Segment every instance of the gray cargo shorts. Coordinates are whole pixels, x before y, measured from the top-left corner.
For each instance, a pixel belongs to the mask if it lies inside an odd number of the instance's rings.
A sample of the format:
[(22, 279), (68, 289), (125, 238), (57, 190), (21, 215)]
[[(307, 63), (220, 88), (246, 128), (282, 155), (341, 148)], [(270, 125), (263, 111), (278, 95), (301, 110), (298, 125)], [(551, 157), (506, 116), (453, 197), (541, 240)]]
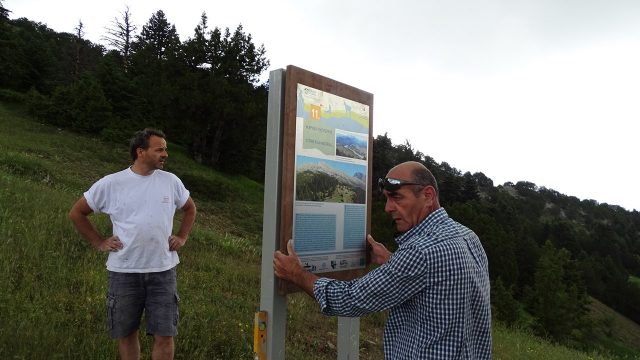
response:
[(145, 314), (146, 330), (147, 335), (176, 336), (179, 316), (176, 267), (166, 271), (150, 273), (123, 273), (108, 271), (108, 290), (106, 302), (107, 308), (107, 327), (112, 338), (121, 338), (127, 336), (139, 328), (143, 312)]

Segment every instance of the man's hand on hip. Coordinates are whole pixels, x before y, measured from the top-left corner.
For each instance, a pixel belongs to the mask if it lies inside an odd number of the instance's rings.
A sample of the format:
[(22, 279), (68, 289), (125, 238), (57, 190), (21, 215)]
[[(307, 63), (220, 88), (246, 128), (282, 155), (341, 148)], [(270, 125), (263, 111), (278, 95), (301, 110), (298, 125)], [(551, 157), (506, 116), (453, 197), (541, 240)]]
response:
[(169, 237), (169, 250), (172, 251), (176, 251), (183, 247), (186, 242), (186, 238), (183, 238), (176, 235), (173, 235)]
[(118, 237), (119, 236), (112, 236), (110, 237), (105, 239), (96, 246), (96, 247), (99, 251), (108, 252), (116, 252), (123, 248), (123, 244)]

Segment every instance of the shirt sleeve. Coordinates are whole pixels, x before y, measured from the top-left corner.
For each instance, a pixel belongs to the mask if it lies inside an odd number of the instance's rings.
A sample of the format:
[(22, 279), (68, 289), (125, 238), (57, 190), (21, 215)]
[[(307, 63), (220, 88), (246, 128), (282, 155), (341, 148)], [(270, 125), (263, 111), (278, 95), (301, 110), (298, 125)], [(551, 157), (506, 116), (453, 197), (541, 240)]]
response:
[(324, 278), (318, 279), (314, 284), (314, 296), (324, 314), (335, 316), (357, 317), (373, 312), (385, 310), (402, 303), (432, 283), (433, 277), (429, 276), (429, 265), (423, 253), (414, 249), (397, 250), (388, 263), (373, 270), (361, 278), (349, 281), (342, 281)]
[(108, 213), (109, 201), (108, 202), (107, 189), (109, 187), (109, 183), (106, 178), (102, 178), (96, 182), (83, 194), (89, 206), (93, 211), (95, 213)]
[(186, 203), (190, 195), (190, 193), (186, 188), (182, 182), (178, 177), (174, 175), (174, 188), (175, 194), (174, 192), (175, 206), (180, 210)]

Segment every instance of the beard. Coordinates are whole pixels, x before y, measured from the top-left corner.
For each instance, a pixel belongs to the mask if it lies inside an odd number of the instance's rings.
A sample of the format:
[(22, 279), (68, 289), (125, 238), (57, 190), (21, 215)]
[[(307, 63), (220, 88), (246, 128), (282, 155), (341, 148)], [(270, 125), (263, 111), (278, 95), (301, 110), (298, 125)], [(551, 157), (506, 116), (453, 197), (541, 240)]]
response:
[(163, 169), (166, 162), (166, 159), (162, 159), (155, 162), (154, 161), (153, 168), (156, 169)]

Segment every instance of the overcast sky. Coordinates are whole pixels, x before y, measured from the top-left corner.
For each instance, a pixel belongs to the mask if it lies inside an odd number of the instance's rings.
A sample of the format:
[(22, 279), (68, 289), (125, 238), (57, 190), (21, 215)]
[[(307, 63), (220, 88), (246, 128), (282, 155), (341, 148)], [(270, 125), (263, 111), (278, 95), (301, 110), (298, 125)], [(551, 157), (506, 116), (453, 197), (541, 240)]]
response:
[(112, 1), (62, 0), (3, 0), (11, 19), (23, 17), (46, 24), (58, 32), (72, 32), (80, 20), (84, 23), (85, 38), (100, 43), (106, 27), (129, 6), (135, 24), (141, 29), (155, 11), (162, 9), (183, 40), (191, 36), (202, 12), (206, 12), (210, 26), (235, 29), (240, 22), (257, 44), (264, 44), (272, 70), (295, 65), (356, 87), (374, 94), (374, 135), (386, 134), (397, 144), (408, 140), (415, 149), (465, 172), (482, 172), (498, 184), (524, 180), (573, 196), (640, 210), (638, 124), (640, 120), (640, 0), (538, 0), (378, 1), (374, 0), (278, 1), (252, 0), (245, 1), (149, 0)]

